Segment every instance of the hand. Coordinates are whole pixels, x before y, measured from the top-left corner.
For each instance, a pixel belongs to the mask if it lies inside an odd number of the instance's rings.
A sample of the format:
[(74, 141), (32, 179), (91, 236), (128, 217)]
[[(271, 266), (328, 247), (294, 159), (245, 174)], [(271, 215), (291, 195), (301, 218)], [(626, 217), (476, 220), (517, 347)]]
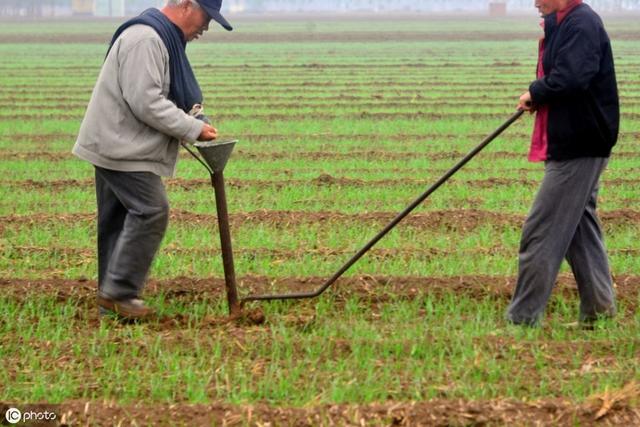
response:
[(198, 138), (197, 137), (198, 141), (210, 141), (215, 139), (218, 137), (218, 133), (217, 129), (206, 123), (204, 123), (203, 126), (202, 130)]
[(536, 109), (533, 104), (530, 92), (528, 91), (522, 95), (519, 99), (519, 103), (518, 104), (517, 109), (519, 109), (533, 113)]

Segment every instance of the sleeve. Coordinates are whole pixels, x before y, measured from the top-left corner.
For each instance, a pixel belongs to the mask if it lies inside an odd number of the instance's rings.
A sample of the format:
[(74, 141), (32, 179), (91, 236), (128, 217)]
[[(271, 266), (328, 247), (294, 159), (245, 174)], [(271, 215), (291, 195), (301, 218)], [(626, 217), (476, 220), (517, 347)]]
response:
[(201, 132), (204, 123), (190, 116), (180, 109), (162, 93), (166, 65), (160, 40), (145, 38), (123, 52), (119, 52), (119, 64), (118, 79), (124, 99), (135, 116), (142, 122), (164, 134), (169, 135), (177, 139), (195, 141)]
[(599, 37), (595, 30), (590, 31), (582, 26), (574, 26), (567, 29), (568, 34), (560, 47), (558, 48), (552, 68), (549, 74), (533, 82), (529, 89), (534, 103), (540, 105), (546, 104), (556, 99), (587, 89), (595, 75), (599, 72), (601, 55)]

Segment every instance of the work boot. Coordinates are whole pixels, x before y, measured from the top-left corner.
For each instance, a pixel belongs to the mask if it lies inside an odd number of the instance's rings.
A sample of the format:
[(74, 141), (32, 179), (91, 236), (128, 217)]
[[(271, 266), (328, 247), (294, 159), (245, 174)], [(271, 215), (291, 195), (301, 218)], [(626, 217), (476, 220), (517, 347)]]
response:
[(595, 311), (595, 310), (590, 313), (581, 312), (579, 318), (579, 322), (585, 324), (591, 324), (595, 323), (600, 320), (607, 319), (611, 319), (615, 317), (617, 311), (615, 306), (612, 306), (606, 309)]
[(100, 310), (100, 315), (107, 311), (114, 313), (120, 317), (125, 319), (136, 320), (144, 320), (149, 318), (155, 314), (155, 311), (151, 308), (146, 306), (143, 300), (136, 298), (117, 300), (110, 297), (103, 293), (99, 292), (97, 299), (98, 307), (104, 310)]

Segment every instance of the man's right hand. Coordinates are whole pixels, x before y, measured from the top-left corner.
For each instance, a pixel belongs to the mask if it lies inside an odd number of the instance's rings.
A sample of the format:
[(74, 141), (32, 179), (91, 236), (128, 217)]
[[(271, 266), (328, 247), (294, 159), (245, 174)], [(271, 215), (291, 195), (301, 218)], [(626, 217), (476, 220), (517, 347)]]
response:
[(218, 137), (218, 133), (217, 129), (210, 125), (206, 123), (203, 123), (203, 127), (201, 132), (198, 138), (197, 137), (198, 141), (210, 141), (215, 139)]
[(533, 104), (530, 92), (528, 91), (527, 91), (519, 98), (519, 102), (517, 108), (532, 113), (537, 110)]

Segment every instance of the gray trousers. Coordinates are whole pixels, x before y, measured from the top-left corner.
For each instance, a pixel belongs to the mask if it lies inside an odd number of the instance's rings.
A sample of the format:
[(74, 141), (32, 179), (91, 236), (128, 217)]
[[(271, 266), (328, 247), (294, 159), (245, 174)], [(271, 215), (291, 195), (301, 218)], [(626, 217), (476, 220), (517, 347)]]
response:
[(608, 158), (579, 158), (567, 161), (548, 161), (545, 165), (545, 174), (540, 188), (524, 225), (519, 252), (519, 271), (515, 292), (507, 312), (507, 318), (513, 323), (533, 325), (539, 322), (557, 278), (563, 258), (568, 261), (577, 282), (580, 299), (580, 320), (591, 321), (601, 315), (613, 316), (616, 310), (612, 280), (600, 225), (596, 213), (597, 196), (599, 187), (599, 178), (607, 163)]
[(138, 298), (141, 293), (152, 262), (163, 238), (168, 224), (169, 207), (165, 189), (160, 177), (150, 172), (122, 172), (95, 167), (95, 179), (98, 215), (98, 284), (100, 292), (114, 299), (123, 299)]

